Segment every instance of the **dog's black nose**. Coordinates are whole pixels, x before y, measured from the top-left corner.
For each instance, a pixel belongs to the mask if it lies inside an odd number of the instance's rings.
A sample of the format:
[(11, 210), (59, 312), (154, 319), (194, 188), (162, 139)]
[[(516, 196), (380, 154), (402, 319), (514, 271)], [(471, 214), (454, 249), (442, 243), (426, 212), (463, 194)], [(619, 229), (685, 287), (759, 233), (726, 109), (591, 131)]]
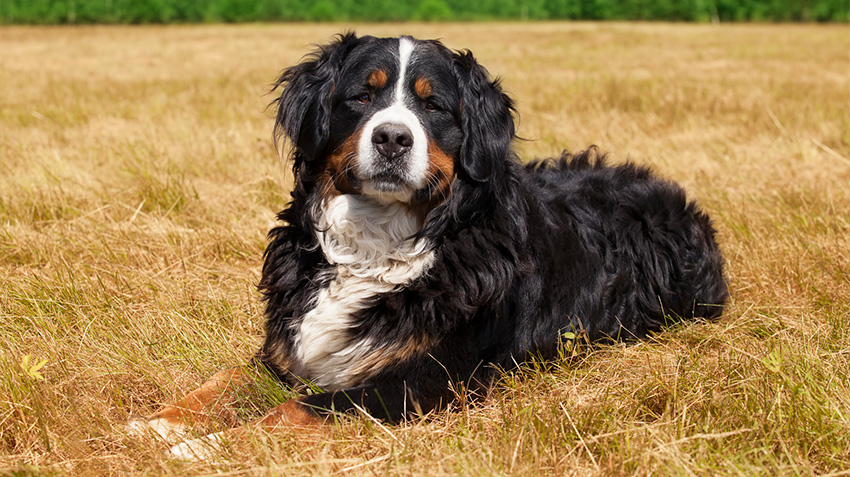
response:
[(390, 160), (400, 157), (409, 151), (413, 144), (413, 137), (411, 131), (403, 125), (386, 123), (381, 125), (374, 129), (372, 137), (372, 141), (375, 147), (380, 154)]

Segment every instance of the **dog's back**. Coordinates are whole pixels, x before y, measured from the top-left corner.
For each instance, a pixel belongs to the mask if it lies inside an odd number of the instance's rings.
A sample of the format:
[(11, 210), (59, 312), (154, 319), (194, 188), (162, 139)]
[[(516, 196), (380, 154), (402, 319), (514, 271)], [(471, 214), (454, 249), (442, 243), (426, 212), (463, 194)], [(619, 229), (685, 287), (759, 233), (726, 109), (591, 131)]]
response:
[(531, 222), (537, 229), (535, 246), (540, 247), (540, 265), (549, 281), (545, 286), (549, 291), (543, 305), (566, 317), (576, 333), (586, 333), (591, 341), (605, 338), (622, 339), (642, 338), (668, 324), (693, 317), (714, 318), (719, 316), (728, 294), (723, 272), (723, 259), (715, 239), (715, 231), (708, 216), (692, 201), (688, 200), (683, 189), (674, 183), (660, 179), (647, 168), (628, 163), (609, 167), (603, 158), (592, 148), (577, 155), (564, 154), (561, 158), (532, 162), (528, 166), (527, 188), (539, 199), (541, 219)]

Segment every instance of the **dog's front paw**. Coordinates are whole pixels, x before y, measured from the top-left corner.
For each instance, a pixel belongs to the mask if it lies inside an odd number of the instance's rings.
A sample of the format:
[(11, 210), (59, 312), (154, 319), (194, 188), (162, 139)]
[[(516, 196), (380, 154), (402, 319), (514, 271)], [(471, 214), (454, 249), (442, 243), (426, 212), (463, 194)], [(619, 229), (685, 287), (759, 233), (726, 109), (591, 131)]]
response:
[(177, 459), (187, 461), (200, 461), (209, 459), (212, 456), (218, 454), (222, 451), (223, 433), (219, 433), (211, 434), (200, 438), (188, 440), (172, 447), (166, 452), (166, 457), (173, 459)]
[(127, 426), (127, 431), (129, 435), (140, 437), (153, 436), (157, 436), (166, 442), (170, 444), (181, 441), (189, 435), (190, 429), (177, 419), (169, 418), (159, 418), (149, 419), (137, 415), (133, 415), (128, 419)]

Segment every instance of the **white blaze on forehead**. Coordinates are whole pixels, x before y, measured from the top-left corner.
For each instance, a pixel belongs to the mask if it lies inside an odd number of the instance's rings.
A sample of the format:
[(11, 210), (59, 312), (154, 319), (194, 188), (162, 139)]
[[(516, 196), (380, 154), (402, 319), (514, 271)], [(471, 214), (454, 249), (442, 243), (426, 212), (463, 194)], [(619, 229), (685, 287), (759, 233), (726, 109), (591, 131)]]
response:
[[(381, 166), (384, 162), (380, 157), (372, 142), (373, 131), (379, 126), (385, 124), (395, 124), (407, 127), (413, 137), (413, 145), (404, 158), (396, 159), (404, 162), (404, 167), (400, 174), (407, 184), (415, 189), (425, 187), (427, 183), (428, 166), (427, 137), (424, 129), (418, 117), (406, 104), (409, 98), (405, 86), (410, 83), (408, 76), (409, 67), (412, 61), (415, 44), (411, 38), (403, 37), (399, 39), (398, 59), (399, 73), (393, 88), (393, 100), (391, 105), (373, 115), (365, 124), (358, 146), (357, 174), (363, 179), (368, 179), (384, 172)], [(371, 190), (368, 181), (364, 185), (364, 193), (393, 200), (408, 201), (413, 190), (398, 194), (384, 194)]]
[(407, 69), (414, 47), (413, 41), (406, 37), (401, 37), (399, 40), (399, 75), (395, 87), (395, 103), (403, 103), (404, 99), (404, 86)]

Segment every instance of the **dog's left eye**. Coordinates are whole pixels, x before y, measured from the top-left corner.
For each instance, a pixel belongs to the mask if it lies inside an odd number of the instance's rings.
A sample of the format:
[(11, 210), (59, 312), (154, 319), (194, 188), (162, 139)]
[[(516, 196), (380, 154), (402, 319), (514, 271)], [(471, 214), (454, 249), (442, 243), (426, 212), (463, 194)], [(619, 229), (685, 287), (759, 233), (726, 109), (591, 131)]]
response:
[(430, 100), (429, 100), (425, 102), (424, 107), (426, 110), (431, 111), (435, 111), (439, 109), (439, 106), (434, 102)]

